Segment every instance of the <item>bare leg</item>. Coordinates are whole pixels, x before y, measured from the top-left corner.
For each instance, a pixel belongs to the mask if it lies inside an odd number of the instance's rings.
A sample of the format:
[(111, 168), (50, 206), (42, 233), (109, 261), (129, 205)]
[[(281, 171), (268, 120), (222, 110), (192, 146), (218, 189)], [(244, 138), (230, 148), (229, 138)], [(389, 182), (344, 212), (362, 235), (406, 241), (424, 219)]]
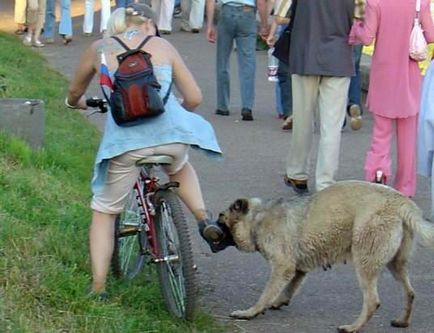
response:
[(114, 222), (117, 215), (113, 215), (99, 212), (94, 210), (93, 212), (92, 221), (90, 228), (90, 252), (93, 278), (92, 289), (94, 292), (99, 293), (105, 290), (107, 277), (113, 252), (114, 244)]
[(182, 169), (175, 174), (170, 176), (170, 180), (179, 182), (179, 186), (177, 190), (178, 195), (195, 217), (198, 223), (199, 232), (202, 237), (208, 244), (214, 253), (222, 250), (228, 246), (234, 245), (232, 238), (227, 231), (223, 231), (222, 227), (210, 221), (205, 206), (198, 178), (192, 165), (187, 162)]
[(179, 187), (177, 190), (177, 194), (184, 203), (192, 213), (199, 222), (207, 218), (207, 214), (201, 190), (199, 181), (195, 171), (192, 165), (188, 161), (182, 169), (175, 174), (170, 176), (170, 180), (179, 182)]

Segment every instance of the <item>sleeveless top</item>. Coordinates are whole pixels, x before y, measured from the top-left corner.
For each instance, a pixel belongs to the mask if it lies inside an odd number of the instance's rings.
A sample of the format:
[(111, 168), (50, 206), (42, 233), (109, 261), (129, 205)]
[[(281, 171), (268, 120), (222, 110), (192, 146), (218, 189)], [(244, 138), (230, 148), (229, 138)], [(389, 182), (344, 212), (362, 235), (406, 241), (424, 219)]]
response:
[[(109, 160), (128, 151), (175, 143), (182, 143), (198, 149), (206, 153), (211, 157), (221, 158), (222, 153), (220, 148), (212, 125), (201, 116), (183, 108), (176, 97), (171, 92), (165, 106), (165, 112), (157, 117), (149, 119), (142, 124), (130, 127), (121, 127), (116, 124), (113, 119), (110, 111), (108, 112), (103, 135), (96, 157), (92, 187), (94, 193), (103, 187), (107, 173)], [(161, 86), (160, 94), (162, 98), (165, 96), (172, 80), (172, 67), (168, 64), (157, 64), (153, 66), (155, 75)], [(112, 81), (114, 72), (109, 72)]]

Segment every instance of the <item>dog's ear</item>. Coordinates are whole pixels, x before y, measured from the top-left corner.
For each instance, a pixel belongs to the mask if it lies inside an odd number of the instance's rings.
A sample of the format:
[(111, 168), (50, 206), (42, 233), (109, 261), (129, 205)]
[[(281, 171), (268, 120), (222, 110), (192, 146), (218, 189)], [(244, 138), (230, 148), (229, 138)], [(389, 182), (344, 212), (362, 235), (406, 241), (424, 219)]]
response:
[(239, 199), (235, 201), (230, 208), (233, 211), (239, 212), (243, 214), (247, 214), (249, 210), (249, 203), (247, 199)]

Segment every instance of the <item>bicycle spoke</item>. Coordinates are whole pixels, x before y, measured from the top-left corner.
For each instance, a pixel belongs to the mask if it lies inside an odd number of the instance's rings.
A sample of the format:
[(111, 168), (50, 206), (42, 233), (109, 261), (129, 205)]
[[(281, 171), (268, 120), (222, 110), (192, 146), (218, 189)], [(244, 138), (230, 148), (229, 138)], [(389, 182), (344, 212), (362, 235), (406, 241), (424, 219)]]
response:
[(131, 258), (134, 250), (134, 244), (132, 244), (134, 240), (133, 237), (127, 237), (122, 239), (122, 243), (120, 251), (124, 259), (123, 266), (122, 268), (123, 272), (127, 272), (130, 265)]
[(171, 288), (175, 297), (175, 301), (182, 312), (185, 310), (185, 304), (184, 300), (185, 296), (185, 292), (182, 287), (182, 284), (176, 283), (177, 279), (171, 267), (169, 267), (169, 273), (171, 276), (170, 280)]
[(125, 278), (132, 279), (142, 270), (145, 255), (143, 250), (147, 245), (147, 240), (141, 228), (142, 218), (142, 211), (139, 207), (137, 200), (137, 196), (138, 194), (136, 190), (132, 190), (129, 195), (124, 209), (121, 214), (116, 218), (116, 223), (115, 247), (112, 262), (112, 268), (114, 273), (117, 278)]
[(192, 252), (189, 237), (187, 223), (183, 214), (181, 206), (176, 196), (176, 194), (169, 190), (158, 192), (155, 199), (159, 211), (156, 215), (156, 228), (158, 236), (158, 246), (160, 255), (158, 259), (158, 269), (162, 294), (170, 313), (176, 317), (185, 319), (192, 320), (195, 306), (195, 280), (193, 266)]
[[(173, 295), (174, 295), (177, 306), (182, 312), (185, 310), (185, 302), (184, 304), (185, 293), (182, 274), (178, 273), (182, 271), (182, 265), (180, 260), (178, 260), (177, 268), (173, 267), (171, 261), (166, 261), (166, 263), (170, 277), (169, 279)], [(173, 221), (168, 208), (165, 204), (163, 210), (164, 222), (163, 227), (164, 231), (163, 235), (169, 248), (165, 248), (165, 256), (168, 256), (172, 254), (176, 248), (176, 241), (173, 239), (176, 238), (176, 233), (172, 231), (174, 230)]]

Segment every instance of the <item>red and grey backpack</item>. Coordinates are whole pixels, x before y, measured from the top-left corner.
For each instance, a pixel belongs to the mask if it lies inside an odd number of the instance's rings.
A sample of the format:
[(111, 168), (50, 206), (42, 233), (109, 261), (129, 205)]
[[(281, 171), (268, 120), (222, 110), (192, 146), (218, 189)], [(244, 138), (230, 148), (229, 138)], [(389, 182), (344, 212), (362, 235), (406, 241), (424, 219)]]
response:
[(164, 107), (170, 94), (172, 82), (165, 96), (162, 99), (159, 94), (161, 87), (154, 74), (153, 67), (151, 61), (151, 54), (140, 49), (153, 37), (148, 36), (141, 42), (137, 48), (131, 49), (116, 36), (111, 36), (127, 51), (117, 56), (119, 65), (114, 75), (112, 92), (109, 100), (112, 114), (114, 121), (120, 126), (131, 126), (139, 124), (143, 122), (148, 118), (157, 116), (164, 112)]

